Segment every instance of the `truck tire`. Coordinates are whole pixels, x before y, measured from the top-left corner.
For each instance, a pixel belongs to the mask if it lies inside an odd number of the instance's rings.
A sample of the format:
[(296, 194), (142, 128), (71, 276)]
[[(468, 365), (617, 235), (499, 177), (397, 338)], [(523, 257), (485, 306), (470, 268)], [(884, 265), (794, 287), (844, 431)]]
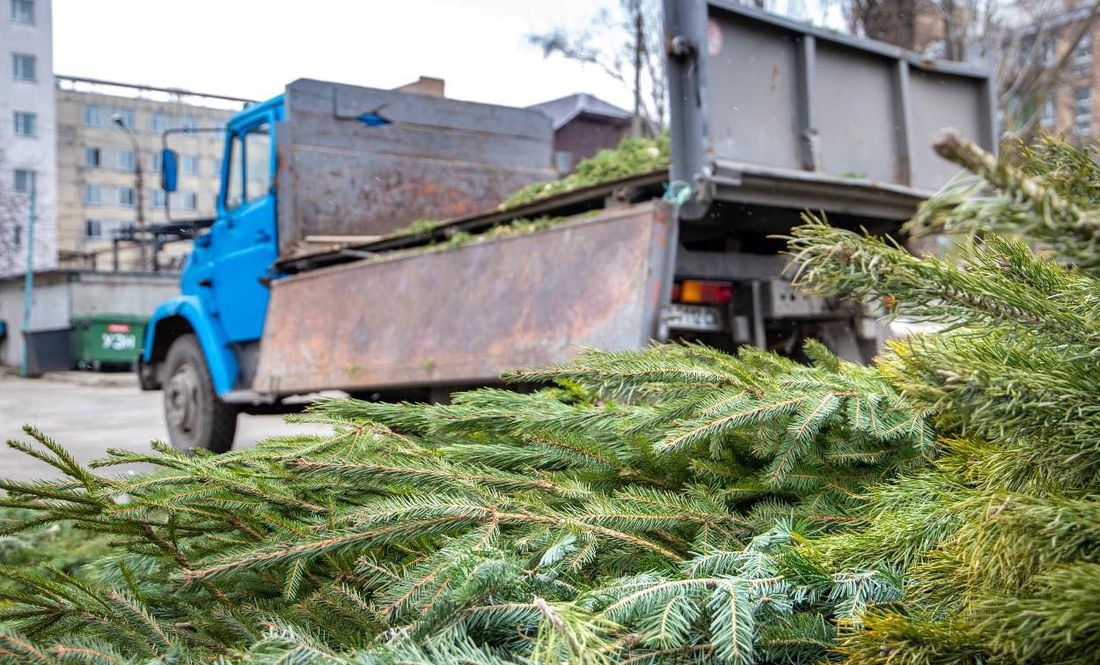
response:
[(197, 339), (193, 334), (186, 334), (176, 339), (169, 348), (165, 362), (165, 370), (162, 390), (166, 422), (170, 441), (175, 448), (183, 452), (188, 452), (199, 447), (217, 453), (226, 452), (231, 448), (235, 434), (238, 412), (236, 408), (220, 400), (215, 391), (204, 355)]

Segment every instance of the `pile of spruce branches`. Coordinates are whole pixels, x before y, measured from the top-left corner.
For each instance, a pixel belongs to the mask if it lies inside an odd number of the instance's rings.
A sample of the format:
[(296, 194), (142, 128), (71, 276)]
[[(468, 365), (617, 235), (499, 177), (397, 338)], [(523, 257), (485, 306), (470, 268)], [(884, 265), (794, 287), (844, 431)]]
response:
[(517, 191), (500, 204), (499, 209), (505, 210), (587, 187), (654, 170), (667, 169), (670, 163), (669, 137), (666, 132), (654, 138), (636, 137), (625, 137), (616, 148), (599, 150), (594, 156), (581, 160), (573, 172), (557, 180), (533, 183)]
[[(334, 426), (334, 435), (283, 437), (221, 456), (181, 454), (160, 443), (148, 454), (117, 451), (86, 468), (43, 434), (28, 429), (33, 442), (8, 444), (57, 467), (61, 480), (3, 483), (3, 504), (33, 511), (6, 532), (27, 531), (60, 521), (114, 539), (116, 553), (80, 570), (6, 568), (0, 615), (0, 660), (22, 663), (746, 663), (1087, 663), (1100, 648), (1100, 389), (1100, 283), (1090, 254), (1100, 202), (1100, 166), (1057, 141), (1046, 141), (1003, 164), (956, 139), (939, 148), (976, 175), (928, 203), (917, 224), (980, 234), (960, 264), (912, 256), (893, 245), (809, 220), (789, 241), (799, 284), (806, 289), (881, 302), (892, 313), (942, 322), (944, 332), (895, 342), (872, 368), (844, 362), (811, 341), (806, 366), (753, 348), (731, 357), (699, 346), (658, 346), (641, 353), (590, 353), (565, 366), (513, 372), (509, 380), (553, 386), (531, 394), (490, 388), (459, 395), (451, 405), (388, 405), (347, 400), (323, 402), (306, 418)], [(112, 465), (149, 462), (158, 470), (133, 477), (110, 473)]]

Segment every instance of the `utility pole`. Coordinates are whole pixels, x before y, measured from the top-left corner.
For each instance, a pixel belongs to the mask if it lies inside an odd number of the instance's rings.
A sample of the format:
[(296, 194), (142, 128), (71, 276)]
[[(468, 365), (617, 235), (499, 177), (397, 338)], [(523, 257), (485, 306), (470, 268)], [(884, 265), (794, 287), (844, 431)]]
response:
[(112, 117), (113, 122), (127, 133), (133, 145), (135, 158), (135, 186), (136, 220), (138, 232), (139, 264), (140, 270), (144, 271), (148, 269), (148, 250), (145, 235), (144, 196), (143, 188), (144, 180), (140, 145), (136, 136), (130, 127), (128, 127), (121, 113), (115, 113)]
[(139, 243), (139, 252), (141, 268), (143, 271), (149, 269), (149, 258), (155, 267), (156, 261), (155, 256), (150, 258), (147, 243), (144, 210), (144, 185), (142, 161), (140, 148), (135, 148), (135, 177), (137, 213), (136, 217), (138, 230), (140, 234)]
[(641, 0), (635, 0), (630, 4), (634, 17), (635, 38), (634, 51), (634, 106), (632, 124), (632, 135), (639, 138), (642, 134), (642, 120), (641, 116), (642, 108), (641, 76), (643, 51), (645, 47), (645, 40), (643, 18), (643, 10)]
[(29, 213), (27, 233), (27, 253), (24, 283), (24, 302), (22, 328), (23, 336), (23, 345), (20, 376), (29, 377), (29, 359), (28, 334), (30, 330), (33, 296), (35, 227), (36, 219), (36, 192), (37, 172), (32, 171), (30, 175), (29, 208)]

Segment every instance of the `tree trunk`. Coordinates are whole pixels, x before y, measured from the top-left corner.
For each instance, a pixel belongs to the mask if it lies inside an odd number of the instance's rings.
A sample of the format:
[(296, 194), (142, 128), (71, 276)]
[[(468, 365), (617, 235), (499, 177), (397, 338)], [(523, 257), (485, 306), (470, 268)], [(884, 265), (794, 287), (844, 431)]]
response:
[(634, 15), (635, 39), (634, 48), (634, 79), (633, 83), (634, 93), (634, 104), (632, 124), (632, 136), (639, 137), (642, 133), (642, 88), (641, 84), (642, 68), (642, 57), (644, 46), (644, 22), (640, 0), (637, 0), (631, 4)]
[(965, 61), (965, 39), (966, 33), (965, 26), (960, 21), (959, 10), (954, 0), (942, 0), (943, 26), (946, 59), (953, 61)]
[(865, 0), (855, 4), (851, 10), (856, 13), (855, 22), (862, 25), (867, 37), (910, 50), (915, 47), (916, 37), (915, 25), (916, 17), (916, 0)]

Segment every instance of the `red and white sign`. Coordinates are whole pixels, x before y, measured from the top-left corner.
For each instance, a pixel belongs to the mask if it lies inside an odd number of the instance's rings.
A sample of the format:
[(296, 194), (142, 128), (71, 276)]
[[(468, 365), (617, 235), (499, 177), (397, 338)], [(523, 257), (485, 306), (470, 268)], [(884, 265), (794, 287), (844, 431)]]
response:
[(721, 29), (717, 22), (712, 18), (707, 21), (706, 39), (707, 45), (707, 51), (710, 56), (716, 56), (722, 50), (723, 40)]

